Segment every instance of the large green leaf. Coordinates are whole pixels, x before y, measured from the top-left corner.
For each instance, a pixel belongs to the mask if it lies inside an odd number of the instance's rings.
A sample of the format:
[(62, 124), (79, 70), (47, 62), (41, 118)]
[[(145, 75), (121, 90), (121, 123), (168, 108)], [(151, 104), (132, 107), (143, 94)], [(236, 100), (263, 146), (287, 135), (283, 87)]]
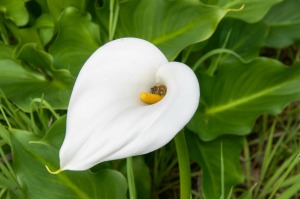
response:
[(29, 15), (26, 9), (25, 4), (25, 0), (0, 0), (0, 13), (3, 12), (7, 18), (12, 20), (12, 21), (16, 23), (16, 25), (21, 26), (25, 25), (28, 21), (29, 19)]
[[(14, 169), (21, 185), (22, 189), (26, 194), (27, 198), (34, 199), (44, 198), (51, 199), (65, 199), (70, 198), (79, 199), (77, 198), (86, 199), (126, 199), (126, 194), (127, 186), (125, 178), (118, 172), (110, 169), (104, 169), (94, 174), (87, 171), (78, 172), (66, 171), (56, 175), (51, 174), (46, 170), (45, 165), (47, 165), (51, 168), (58, 168), (58, 149), (56, 144), (60, 143), (65, 131), (65, 117), (63, 117), (56, 122), (48, 133), (46, 138), (40, 140), (40, 138), (26, 131), (20, 130), (13, 130), (11, 133), (11, 142), (13, 151)], [(52, 141), (48, 143), (48, 138), (51, 137)]]
[[(240, 183), (242, 183), (244, 178), (240, 166), (239, 159), (241, 151), (243, 144), (243, 138), (236, 136), (225, 136), (215, 140), (208, 142), (204, 142), (200, 140), (198, 136), (190, 132), (186, 135), (190, 158), (195, 161), (201, 166), (203, 175), (202, 180), (202, 187), (205, 198), (209, 199), (216, 198), (220, 198), (222, 191), (222, 177), (220, 176), (224, 175), (224, 191), (223, 195), (225, 199), (231, 188)], [(222, 174), (221, 151), (223, 156), (223, 162), (224, 170), (223, 174)], [(222, 145), (222, 151), (220, 150)]]
[(91, 16), (78, 10), (74, 8), (67, 8), (62, 14), (59, 19), (58, 24), (58, 34), (56, 39), (52, 45), (50, 46), (49, 51), (53, 56), (54, 62), (54, 66), (58, 68), (62, 68), (70, 70), (72, 74), (76, 76), (84, 63), (91, 54), (98, 48), (100, 44), (99, 35), (99, 30), (98, 26), (91, 21)]
[(213, 3), (219, 5), (224, 8), (228, 9), (232, 9), (232, 11), (227, 13), (226, 17), (230, 17), (240, 19), (245, 21), (249, 23), (254, 23), (259, 21), (264, 17), (271, 7), (278, 3), (282, 1), (283, 0), (263, 0), (265, 1), (257, 0), (212, 0)]
[(204, 140), (211, 140), (221, 135), (226, 134), (245, 135), (251, 131), (254, 121), (260, 114), (265, 113), (277, 114), (290, 102), (300, 98), (300, 62), (291, 68), (287, 68), (282, 64), (272, 59), (258, 58), (247, 64), (238, 61), (229, 63), (224, 63), (219, 69), (214, 77), (203, 74), (199, 77), (201, 88), (201, 102), (198, 110), (188, 125), (189, 129), (195, 132)]
[[(210, 38), (206, 48), (204, 49), (208, 52), (217, 48), (223, 48), (229, 49), (235, 52), (245, 59), (247, 60), (255, 58), (259, 55), (260, 49), (264, 44), (268, 31), (264, 24), (260, 23), (251, 24), (244, 22), (240, 20), (230, 19), (224, 19), (219, 25), (217, 29), (211, 38)], [(224, 54), (224, 58), (229, 59), (232, 57), (228, 54)]]
[(286, 0), (281, 3), (273, 7), (268, 14), (262, 21), (269, 27), (269, 35), (266, 41), (266, 45), (270, 47), (281, 48), (287, 47), (287, 46), (292, 44), (296, 41), (300, 41), (300, 1)]
[(36, 49), (34, 44), (27, 44), (21, 49), (19, 55), (23, 62), (27, 63), (26, 68), (22, 66), (19, 62), (14, 59), (0, 59), (0, 87), (8, 98), (14, 101), (18, 106), (24, 110), (29, 111), (32, 99), (37, 98), (42, 98), (47, 101), (56, 109), (66, 109), (74, 82), (74, 79), (67, 70), (58, 70), (51, 68), (52, 59), (51, 56), (43, 51)]
[[(146, 39), (154, 44), (163, 51), (169, 60), (173, 60), (181, 50), (191, 44), (205, 40), (211, 36), (219, 22), (223, 17), (227, 11), (217, 7), (208, 7), (202, 4), (198, 1), (187, 1), (151, 0), (132, 0), (130, 1), (124, 1), (124, 3), (120, 3), (120, 11), (115, 36), (116, 38), (125, 37), (136, 37)], [(108, 10), (108, 2), (99, 11), (98, 15), (102, 24), (106, 25), (108, 19), (106, 10)]]

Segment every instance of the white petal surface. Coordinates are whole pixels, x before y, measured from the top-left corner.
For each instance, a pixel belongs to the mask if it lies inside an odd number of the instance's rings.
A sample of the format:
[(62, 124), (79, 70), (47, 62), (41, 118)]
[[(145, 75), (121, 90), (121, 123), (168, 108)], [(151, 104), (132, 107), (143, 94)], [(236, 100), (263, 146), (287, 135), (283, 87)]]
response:
[[(194, 73), (188, 66), (175, 62), (169, 63), (163, 54), (152, 44), (144, 40), (133, 38), (125, 38), (110, 42), (98, 49), (88, 60), (83, 67), (75, 83), (69, 105), (67, 117), (67, 131), (65, 139), (60, 151), (60, 162), (61, 170), (85, 170), (101, 162), (144, 154), (160, 148), (167, 143), (180, 131), (193, 115), (197, 108), (199, 100), (199, 85)], [(159, 102), (152, 105), (147, 105), (140, 101), (139, 94), (144, 91), (149, 91), (157, 82), (167, 86), (167, 95)]]

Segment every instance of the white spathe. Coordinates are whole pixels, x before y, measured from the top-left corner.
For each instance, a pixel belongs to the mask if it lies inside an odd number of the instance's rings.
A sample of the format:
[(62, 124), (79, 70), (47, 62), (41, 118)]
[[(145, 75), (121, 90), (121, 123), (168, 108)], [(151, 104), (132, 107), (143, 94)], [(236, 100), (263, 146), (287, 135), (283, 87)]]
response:
[[(69, 104), (67, 116), (67, 130), (64, 142), (60, 150), (60, 170), (86, 170), (101, 162), (149, 153), (167, 144), (188, 122), (195, 112), (198, 106), (200, 94), (198, 81), (192, 70), (184, 64), (176, 62), (169, 62), (159, 49), (152, 44), (144, 40), (135, 38), (125, 38), (112, 41), (99, 48), (87, 61), (82, 68), (75, 83)], [(152, 105), (148, 105), (142, 102), (139, 97), (141, 92), (148, 92), (155, 84), (161, 84), (167, 86), (167, 93), (161, 101)]]

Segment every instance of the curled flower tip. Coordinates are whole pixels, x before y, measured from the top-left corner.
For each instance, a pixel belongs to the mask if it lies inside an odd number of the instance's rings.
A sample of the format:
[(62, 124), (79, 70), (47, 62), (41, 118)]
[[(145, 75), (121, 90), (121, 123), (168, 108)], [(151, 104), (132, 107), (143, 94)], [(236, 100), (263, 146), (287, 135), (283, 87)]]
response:
[(142, 92), (140, 95), (140, 97), (141, 101), (142, 101), (147, 104), (154, 104), (160, 101), (163, 97), (159, 95), (145, 92)]
[(45, 166), (47, 170), (50, 174), (55, 174), (55, 175), (60, 173), (61, 172), (63, 171), (60, 169), (56, 171), (51, 171), (47, 165), (45, 165)]

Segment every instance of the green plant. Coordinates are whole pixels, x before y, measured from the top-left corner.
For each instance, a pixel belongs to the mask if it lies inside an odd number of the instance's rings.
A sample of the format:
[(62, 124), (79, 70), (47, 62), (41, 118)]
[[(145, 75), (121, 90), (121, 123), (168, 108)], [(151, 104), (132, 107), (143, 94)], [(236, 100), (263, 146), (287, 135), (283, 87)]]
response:
[[(74, 82), (84, 62), (100, 46), (113, 39), (125, 37), (138, 37), (149, 41), (155, 45), (172, 61), (184, 62), (194, 70), (200, 83), (201, 101), (196, 114), (184, 129), (184, 136), (186, 140), (191, 168), (192, 192), (193, 198), (283, 198), (297, 198), (300, 188), (298, 171), (299, 147), (299, 103), (290, 104), (300, 99), (300, 52), (299, 47), (300, 33), (300, 2), (295, 0), (268, 0), (264, 1), (246, 0), (201, 0), (63, 0), (0, 0), (0, 172), (0, 198), (28, 198), (32, 199), (45, 198), (126, 198), (128, 186), (126, 182), (127, 171), (124, 160), (109, 161), (98, 165), (89, 171), (79, 172), (67, 171), (55, 176), (47, 172), (45, 165), (53, 169), (58, 168), (58, 151), (64, 138), (66, 122), (65, 117), (70, 96)], [(178, 198), (180, 193), (178, 162), (174, 143), (172, 142), (163, 148), (152, 153), (133, 158), (132, 165), (138, 198)]]

